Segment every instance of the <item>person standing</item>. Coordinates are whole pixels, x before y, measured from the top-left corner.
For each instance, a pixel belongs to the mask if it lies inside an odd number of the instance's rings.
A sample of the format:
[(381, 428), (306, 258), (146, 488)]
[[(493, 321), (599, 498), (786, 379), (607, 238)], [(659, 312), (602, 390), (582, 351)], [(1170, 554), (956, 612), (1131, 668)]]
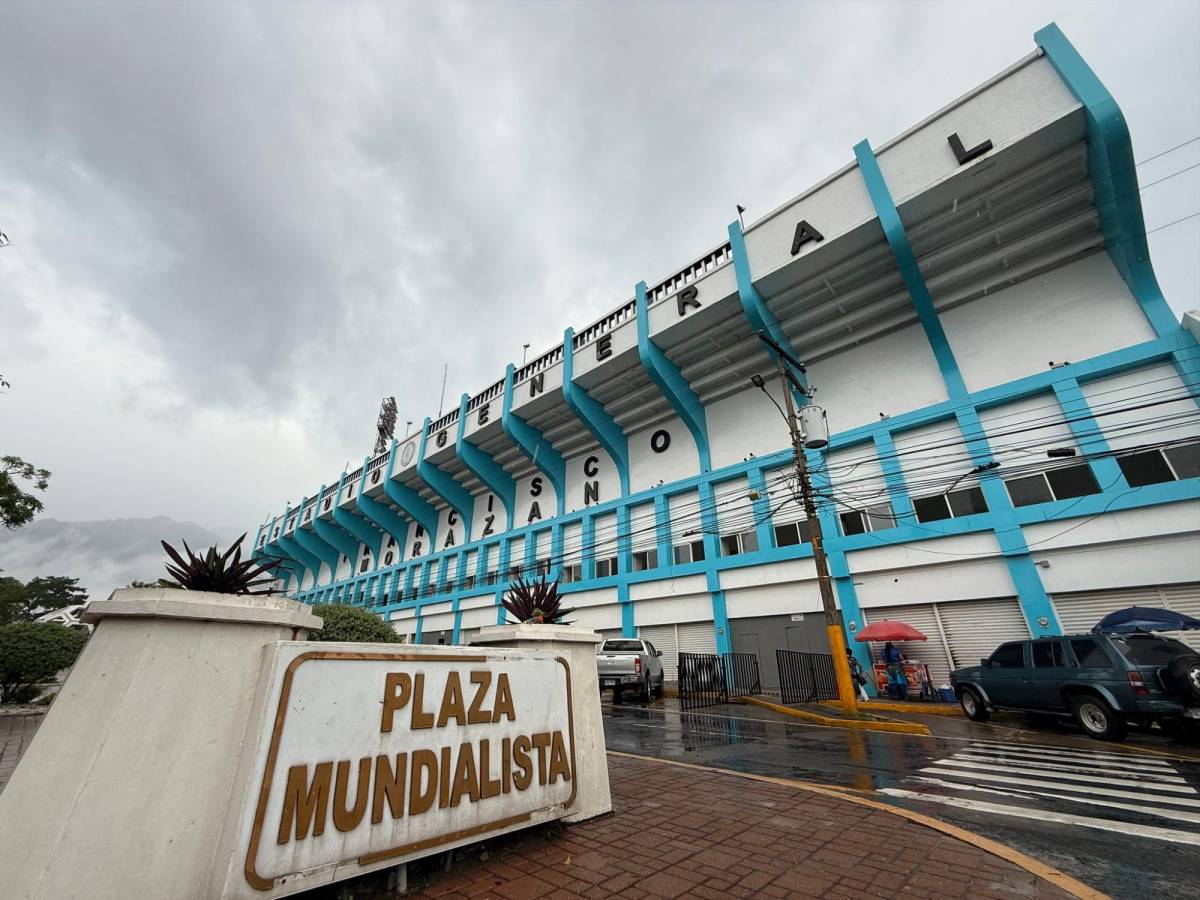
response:
[(854, 657), (851, 648), (847, 647), (846, 650), (847, 659), (850, 669), (852, 680), (856, 686), (860, 701), (867, 701), (870, 699), (865, 689), (865, 685), (867, 680), (862, 667), (858, 660)]
[(891, 641), (885, 643), (884, 652), (884, 660), (887, 667), (888, 687), (889, 695), (896, 699), (907, 699), (908, 685), (904, 672), (902, 655)]

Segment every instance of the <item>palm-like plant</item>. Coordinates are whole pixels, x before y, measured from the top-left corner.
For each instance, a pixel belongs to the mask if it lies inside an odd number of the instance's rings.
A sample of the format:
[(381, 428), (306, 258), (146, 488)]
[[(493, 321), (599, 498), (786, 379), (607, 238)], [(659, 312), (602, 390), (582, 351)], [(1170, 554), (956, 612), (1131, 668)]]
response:
[(558, 580), (548, 582), (544, 574), (537, 581), (529, 582), (520, 576), (512, 585), (503, 600), (504, 607), (520, 623), (555, 624), (568, 624), (562, 619), (574, 610), (561, 608), (561, 598), (558, 593)]
[[(274, 580), (277, 560), (261, 564), (252, 559), (241, 560), (241, 543), (247, 535), (243, 534), (223, 553), (219, 553), (215, 545), (200, 555), (190, 549), (185, 540), (183, 544), (186, 556), (180, 553), (165, 541), (160, 542), (175, 564), (167, 563), (165, 567), (174, 580), (161, 579), (159, 584), (166, 587), (231, 594), (270, 594), (272, 589), (263, 586)], [(265, 573), (271, 577), (260, 578)]]

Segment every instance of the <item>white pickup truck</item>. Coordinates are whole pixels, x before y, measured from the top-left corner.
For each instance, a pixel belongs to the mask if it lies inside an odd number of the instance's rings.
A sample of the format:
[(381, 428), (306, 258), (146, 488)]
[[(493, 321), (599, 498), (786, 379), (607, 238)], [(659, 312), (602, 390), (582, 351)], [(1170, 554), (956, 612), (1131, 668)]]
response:
[(655, 694), (662, 696), (665, 676), (661, 660), (661, 651), (656, 650), (651, 642), (638, 639), (607, 639), (597, 650), (597, 666), (601, 691), (612, 688), (615, 701), (619, 702), (625, 688), (636, 688), (643, 700), (650, 701)]

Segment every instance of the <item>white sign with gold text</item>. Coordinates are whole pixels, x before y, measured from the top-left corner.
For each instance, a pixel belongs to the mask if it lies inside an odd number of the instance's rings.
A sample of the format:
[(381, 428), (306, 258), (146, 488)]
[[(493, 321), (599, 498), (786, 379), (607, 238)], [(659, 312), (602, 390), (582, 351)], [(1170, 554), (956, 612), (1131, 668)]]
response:
[(244, 860), (240, 896), (278, 897), (568, 814), (576, 797), (576, 767), (569, 663), (547, 651), (397, 646), (394, 651), (360, 645), (287, 642), (274, 645), (266, 691), (265, 721), (251, 767), (240, 831)]

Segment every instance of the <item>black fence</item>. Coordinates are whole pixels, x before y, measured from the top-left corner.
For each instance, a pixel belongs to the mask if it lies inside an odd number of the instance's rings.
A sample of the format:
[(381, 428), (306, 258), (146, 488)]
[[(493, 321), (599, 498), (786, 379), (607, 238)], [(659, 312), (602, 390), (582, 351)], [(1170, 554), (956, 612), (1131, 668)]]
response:
[(838, 698), (836, 679), (831, 655), (780, 649), (776, 651), (782, 703), (787, 704), (805, 703)]
[(680, 652), (678, 662), (678, 680), (681, 708), (687, 710), (724, 703), (733, 698), (759, 692), (761, 688), (758, 661), (756, 654), (741, 653), (707, 654)]

